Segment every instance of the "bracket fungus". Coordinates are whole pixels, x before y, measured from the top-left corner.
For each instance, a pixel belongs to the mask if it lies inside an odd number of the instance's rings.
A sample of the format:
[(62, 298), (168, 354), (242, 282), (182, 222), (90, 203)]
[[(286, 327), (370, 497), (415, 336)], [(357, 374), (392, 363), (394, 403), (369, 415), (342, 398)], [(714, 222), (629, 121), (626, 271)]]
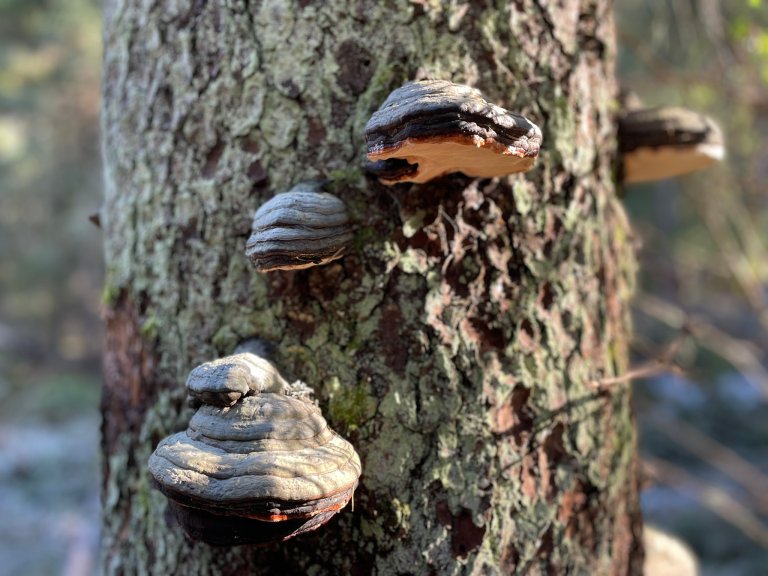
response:
[[(230, 407), (202, 405), (191, 419), (187, 430), (168, 437), (161, 441), (149, 460), (149, 469), (159, 490), (168, 497), (172, 511), (189, 537), (214, 545), (265, 544), (282, 541), (321, 526), (349, 502), (357, 485), (361, 470), (360, 460), (352, 445), (329, 428), (318, 407), (301, 394), (293, 395), (290, 388), (281, 392), (263, 391), (241, 397)], [(219, 366), (231, 361), (225, 358)]]
[(624, 183), (633, 183), (659, 180), (685, 174), (705, 168), (723, 159), (726, 154), (721, 130), (714, 120), (706, 116), (683, 108), (665, 107), (666, 108), (637, 109), (624, 112), (619, 119), (619, 146), (622, 157)]
[(341, 257), (352, 238), (352, 231), (344, 202), (332, 194), (320, 191), (319, 183), (307, 182), (296, 186), (289, 191), (275, 196), (260, 207), (254, 215), (251, 235), (246, 245), (246, 253), (260, 273), (276, 270), (297, 270), (328, 263)]
[(368, 163), (367, 170), (389, 185), (401, 182), (423, 183), (447, 173), (460, 172), (473, 177), (495, 177), (530, 170), (539, 152), (542, 136), (540, 129), (528, 119), (486, 101), (478, 89), (441, 80), (427, 80), (407, 83), (392, 92), (379, 109), (372, 115), (365, 128)]
[(262, 392), (285, 393), (289, 386), (270, 361), (251, 353), (242, 353), (204, 363), (192, 370), (186, 382), (186, 386), (190, 399), (194, 405), (207, 404), (218, 406), (231, 406), (244, 396)]

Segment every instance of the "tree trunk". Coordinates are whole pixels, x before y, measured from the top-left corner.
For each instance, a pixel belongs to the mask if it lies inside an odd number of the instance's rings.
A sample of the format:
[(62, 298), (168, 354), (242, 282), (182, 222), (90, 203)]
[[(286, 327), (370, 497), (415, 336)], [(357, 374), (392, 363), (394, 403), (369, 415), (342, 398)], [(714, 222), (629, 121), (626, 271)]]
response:
[[(104, 562), (106, 573), (207, 574), (640, 574), (641, 561), (634, 433), (627, 386), (596, 392), (590, 383), (625, 372), (634, 263), (625, 217), (614, 191), (615, 140), (613, 19), (610, 0), (538, 0), (451, 2), (419, 0), (258, 0), (138, 2), (106, 2), (103, 122), (106, 193), (105, 209), (107, 345), (103, 402)], [(184, 379), (193, 365), (227, 354), (250, 336), (274, 342), (281, 370), (312, 385), (331, 426), (357, 446), (364, 472), (353, 505), (318, 531), (269, 548), (214, 548), (188, 541), (170, 518), (164, 497), (150, 486), (146, 461), (160, 438), (184, 428), (191, 414), (184, 401)], [(524, 176), (485, 181), (454, 175), (420, 186), (383, 187), (362, 171), (364, 123), (391, 91), (409, 79), (443, 78), (479, 87), (492, 102), (528, 116), (542, 128), (545, 143), (536, 170)], [(345, 258), (329, 265), (294, 272), (254, 273), (243, 253), (254, 209), (274, 194), (308, 178), (324, 178), (347, 205), (356, 226), (355, 241)]]

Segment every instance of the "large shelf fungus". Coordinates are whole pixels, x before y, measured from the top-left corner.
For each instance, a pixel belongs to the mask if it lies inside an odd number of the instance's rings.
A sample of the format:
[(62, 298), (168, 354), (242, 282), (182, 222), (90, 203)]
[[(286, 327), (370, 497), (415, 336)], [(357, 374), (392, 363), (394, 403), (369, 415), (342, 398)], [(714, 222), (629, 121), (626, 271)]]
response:
[(275, 196), (260, 207), (254, 215), (251, 235), (246, 246), (246, 254), (259, 272), (267, 272), (278, 270), (297, 270), (328, 263), (341, 257), (352, 238), (352, 231), (344, 202), (330, 193), (322, 192), (319, 185), (313, 182), (305, 182), (297, 185), (289, 191)]
[(486, 101), (478, 89), (441, 80), (429, 80), (408, 83), (392, 92), (379, 109), (372, 116), (365, 128), (367, 145), (368, 171), (374, 174), (385, 184), (404, 182), (422, 183), (448, 173), (460, 172), (473, 177), (495, 177), (530, 170), (539, 152), (542, 136), (540, 129), (528, 119)]
[(722, 160), (726, 156), (722, 133), (715, 121), (706, 116), (683, 108), (665, 107), (666, 108), (637, 109), (626, 111), (619, 117), (619, 146), (622, 157), (623, 180), (627, 183), (645, 182), (674, 177), (702, 169)]
[[(303, 386), (297, 386), (298, 393), (294, 395), (290, 385), (281, 391), (254, 391), (241, 397), (231, 406), (202, 405), (192, 418), (187, 430), (162, 439), (149, 461), (149, 469), (159, 490), (169, 498), (171, 509), (182, 527), (191, 538), (215, 545), (266, 544), (283, 541), (321, 526), (349, 502), (357, 485), (361, 470), (360, 461), (352, 445), (329, 428), (318, 407), (305, 396)], [(222, 359), (219, 365), (238, 365), (227, 359)]]

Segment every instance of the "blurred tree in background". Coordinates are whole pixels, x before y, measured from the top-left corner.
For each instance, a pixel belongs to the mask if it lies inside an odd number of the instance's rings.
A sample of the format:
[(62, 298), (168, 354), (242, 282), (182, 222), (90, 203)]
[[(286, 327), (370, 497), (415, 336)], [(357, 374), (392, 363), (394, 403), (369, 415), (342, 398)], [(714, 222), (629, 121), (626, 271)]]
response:
[(627, 189), (625, 198), (640, 245), (640, 290), (636, 300), (636, 364), (649, 365), (663, 357), (667, 373), (636, 384), (641, 446), (648, 483), (642, 500), (646, 521), (662, 525), (692, 545), (706, 574), (748, 575), (762, 573), (768, 565), (768, 501), (765, 496), (768, 485), (768, 371), (768, 251), (768, 147), (768, 7), (764, 0), (669, 0), (651, 2), (617, 1), (620, 55), (618, 76), (649, 106), (685, 105), (716, 118), (724, 130), (729, 155), (724, 164), (688, 177)]
[[(679, 534), (694, 547), (706, 574), (756, 574), (768, 564), (768, 505), (764, 493), (768, 456), (768, 164), (768, 4), (763, 0), (620, 0), (616, 2), (620, 44), (619, 76), (648, 105), (684, 105), (716, 117), (726, 133), (729, 157), (724, 165), (681, 179), (627, 188), (625, 198), (641, 249), (641, 291), (636, 302), (636, 364), (645, 365), (663, 357), (677, 370), (636, 384), (642, 443), (650, 483), (643, 500), (647, 517)], [(7, 428), (9, 416), (31, 415), (38, 420), (96, 418), (100, 355), (101, 234), (86, 219), (102, 202), (98, 133), (101, 14), (97, 0), (0, 0), (0, 413)], [(49, 483), (59, 481), (69, 470), (62, 461), (36, 472), (8, 459), (6, 427), (0, 431), (0, 479), (30, 486), (30, 476)], [(40, 532), (15, 530), (17, 539), (0, 548), (0, 574), (11, 545), (39, 559), (50, 544), (39, 535), (51, 531), (50, 516), (39, 515)], [(29, 500), (44, 508), (61, 497), (60, 491), (32, 491)], [(96, 465), (85, 467), (83, 486), (95, 491)], [(50, 553), (68, 558), (68, 543)], [(0, 500), (0, 508), (18, 517), (7, 500)], [(28, 563), (26, 573), (49, 573)], [(97, 424), (87, 421), (95, 438)]]
[(0, 0), (0, 201), (0, 398), (25, 387), (25, 395), (43, 401), (34, 388), (47, 387), (61, 401), (52, 412), (66, 409), (66, 391), (84, 391), (81, 384), (86, 380), (91, 390), (98, 375), (102, 331), (98, 313), (101, 278), (101, 236), (86, 217), (99, 207), (101, 178), (98, 127), (101, 26), (100, 3), (92, 0)]
[(91, 573), (98, 544), (98, 407), (102, 337), (99, 313), (102, 277), (101, 234), (86, 219), (101, 203), (100, 150), (98, 128), (101, 46), (101, 8), (98, 0), (0, 0), (0, 485), (0, 506), (7, 521), (0, 526), (0, 575), (47, 575), (80, 576)]
[[(742, 318), (736, 318), (739, 329), (750, 329), (750, 334), (765, 333), (768, 326), (765, 285), (768, 274), (768, 262), (765, 251), (768, 197), (764, 186), (768, 172), (768, 151), (765, 146), (768, 110), (768, 6), (757, 0), (725, 2), (712, 0), (654, 2), (618, 2), (621, 47), (620, 74), (626, 86), (635, 91), (648, 105), (684, 105), (716, 117), (725, 130), (729, 156), (725, 164), (702, 174), (632, 190), (628, 199), (648, 255), (645, 287), (656, 294), (674, 295), (688, 308), (726, 316), (736, 307), (750, 306), (754, 321), (742, 327)], [(768, 381), (760, 384), (768, 393)]]

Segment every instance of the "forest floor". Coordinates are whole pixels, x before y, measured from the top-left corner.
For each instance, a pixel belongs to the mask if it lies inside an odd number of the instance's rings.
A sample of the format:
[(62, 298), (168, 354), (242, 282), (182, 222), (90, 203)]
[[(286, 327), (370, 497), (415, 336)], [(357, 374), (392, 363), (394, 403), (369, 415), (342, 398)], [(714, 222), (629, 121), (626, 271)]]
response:
[(100, 523), (98, 449), (99, 445), (98, 382), (91, 379), (68, 378), (33, 387), (34, 392), (12, 403), (7, 396), (0, 401), (0, 508), (4, 520), (0, 524), (0, 576), (85, 576), (96, 573)]

